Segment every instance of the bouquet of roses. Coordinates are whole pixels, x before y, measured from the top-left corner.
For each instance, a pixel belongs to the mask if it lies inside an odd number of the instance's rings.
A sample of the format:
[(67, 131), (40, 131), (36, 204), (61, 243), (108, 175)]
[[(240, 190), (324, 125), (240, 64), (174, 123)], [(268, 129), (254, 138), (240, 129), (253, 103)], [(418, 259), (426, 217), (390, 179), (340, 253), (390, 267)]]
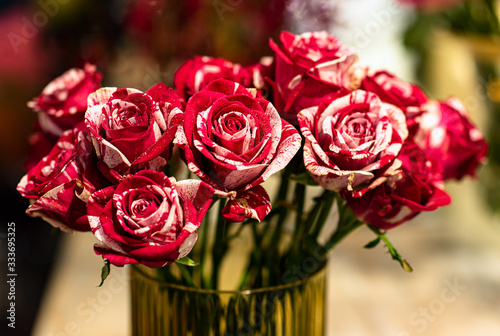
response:
[[(283, 274), (309, 255), (324, 257), (342, 239), (361, 225), (367, 225), (377, 235), (367, 248), (383, 240), (391, 255), (407, 269), (411, 269), (386, 238), (385, 231), (404, 223), (423, 211), (432, 211), (451, 202), (443, 181), (471, 176), (485, 159), (487, 146), (482, 134), (471, 122), (462, 104), (454, 98), (443, 101), (432, 100), (419, 88), (383, 70), (375, 70), (361, 64), (357, 56), (333, 36), (325, 32), (314, 32), (297, 35), (283, 31), (279, 42), (269, 41), (273, 55), (263, 57), (258, 64), (242, 65), (207, 56), (196, 56), (182, 64), (175, 75), (173, 89), (160, 82), (144, 92), (131, 88), (100, 87), (101, 75), (92, 65), (70, 70), (52, 82), (28, 106), (38, 113), (37, 131), (31, 137), (32, 151), (27, 164), (28, 172), (19, 183), (18, 191), (31, 202), (26, 214), (39, 217), (64, 231), (91, 231), (97, 239), (94, 250), (109, 265), (141, 264), (168, 272), (174, 262), (181, 269), (179, 281), (195, 286), (217, 289), (219, 268), (232, 240), (248, 228), (253, 245), (245, 274), (240, 283), (241, 288), (288, 281)], [(265, 181), (276, 181), (276, 193), (270, 196)], [(216, 202), (214, 220), (206, 213)]]

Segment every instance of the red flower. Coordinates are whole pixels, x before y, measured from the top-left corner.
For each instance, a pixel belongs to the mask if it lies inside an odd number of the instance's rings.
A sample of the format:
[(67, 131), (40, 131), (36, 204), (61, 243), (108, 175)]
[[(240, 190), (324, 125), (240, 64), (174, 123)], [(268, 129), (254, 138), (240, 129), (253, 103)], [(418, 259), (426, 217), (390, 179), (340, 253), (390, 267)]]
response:
[(89, 195), (99, 188), (110, 184), (96, 170), (96, 163), (91, 151), (92, 147), (90, 138), (88, 134), (77, 129), (65, 131), (48, 155), (40, 161), (23, 177), (18, 185), (17, 189), (23, 197), (30, 199), (31, 203), (26, 212), (30, 216), (42, 218), (54, 226), (64, 231), (90, 231), (86, 210), (86, 205)]
[[(263, 188), (255, 188), (273, 174), (284, 168), (300, 148), (301, 139), (297, 131), (289, 124), (280, 118), (279, 114), (270, 102), (253, 96), (247, 89), (235, 82), (220, 79), (210, 83), (202, 90), (191, 97), (187, 103), (183, 131), (179, 135), (179, 144), (183, 150), (185, 160), (190, 170), (218, 190), (219, 194), (231, 197), (226, 207), (234, 207), (236, 202), (248, 216), (262, 220), (270, 209), (268, 196)], [(258, 196), (261, 204), (265, 204), (264, 209), (245, 199), (249, 194)], [(255, 209), (260, 210), (256, 214)]]
[(377, 94), (382, 101), (399, 107), (406, 115), (408, 129), (412, 134), (417, 122), (417, 117), (422, 113), (420, 106), (428, 101), (428, 98), (421, 88), (416, 85), (406, 82), (399, 78), (385, 71), (376, 71), (376, 72), (368, 74), (362, 79), (360, 89)]
[(419, 127), (415, 135), (415, 142), (433, 158), (442, 164), (443, 168), (443, 179), (455, 179), (459, 180), (467, 175), (474, 176), (479, 165), (485, 162), (488, 149), (487, 144), (481, 131), (472, 124), (464, 107), (460, 101), (454, 97), (443, 102), (432, 101), (422, 106), (423, 113), (420, 118)]
[(357, 60), (357, 56), (348, 49), (335, 37), (325, 32), (314, 32), (295, 35), (285, 31), (280, 34), (281, 47), (271, 40), (270, 46), (275, 53), (275, 75), (274, 102), (283, 118), (292, 123), (297, 124), (297, 113), (303, 109), (318, 105), (324, 96), (338, 91), (342, 88), (353, 89), (357, 88), (353, 78), (355, 72), (352, 66)]
[(107, 259), (115, 266), (123, 266), (127, 264), (143, 264), (152, 268), (157, 268), (165, 266), (187, 255), (193, 247), (197, 239), (197, 230), (212, 201), (214, 189), (204, 182), (196, 180), (186, 180), (177, 182), (172, 178), (168, 178), (162, 173), (154, 171), (145, 170), (126, 177), (117, 185), (100, 190), (92, 194), (87, 207), (90, 224), (96, 237), (101, 243), (95, 245), (94, 249), (96, 253)]
[(306, 168), (318, 184), (327, 189), (337, 191), (352, 191), (356, 189), (362, 193), (361, 189), (376, 182), (375, 178), (382, 171), (389, 168), (401, 149), (402, 145), (408, 134), (406, 126), (404, 113), (398, 108), (392, 105), (381, 102), (376, 94), (358, 90), (346, 95), (341, 93), (327, 97), (319, 107), (312, 107), (301, 111), (298, 116), (301, 131), (306, 140), (304, 146), (304, 161)]
[(90, 94), (99, 88), (102, 76), (93, 65), (86, 64), (84, 69), (73, 68), (67, 71), (59, 77), (50, 82), (43, 90), (40, 96), (28, 103), (28, 106), (38, 113), (38, 119), (42, 130), (56, 136), (60, 136), (66, 129), (71, 129), (84, 120), (84, 115), (87, 108), (87, 99)]
[(91, 133), (95, 150), (99, 159), (104, 165), (99, 165), (105, 174), (109, 169), (109, 175), (119, 180), (119, 175), (123, 175), (143, 169), (161, 170), (168, 161), (173, 140), (178, 127), (182, 121), (183, 116), (179, 99), (173, 91), (162, 84), (158, 84), (144, 93), (134, 89), (102, 88), (89, 96), (88, 109), (86, 115), (86, 124)]
[(367, 191), (363, 196), (356, 198), (348, 198), (348, 204), (359, 219), (369, 224), (384, 230), (393, 228), (409, 220), (424, 211), (433, 211), (442, 206), (448, 205), (451, 201), (450, 197), (444, 190), (444, 184), (442, 180), (442, 167), (438, 162), (427, 156), (425, 152), (416, 145), (412, 143), (404, 145), (398, 159), (402, 161), (402, 167), (394, 174), (389, 177), (386, 182), (372, 190)]
[(174, 77), (174, 85), (180, 97), (186, 100), (195, 93), (203, 89), (207, 84), (216, 79), (227, 79), (238, 83), (246, 87), (252, 87), (253, 79), (253, 72), (239, 64), (235, 64), (224, 59), (220, 58), (214, 58), (207, 56), (195, 56), (187, 61), (179, 67)]

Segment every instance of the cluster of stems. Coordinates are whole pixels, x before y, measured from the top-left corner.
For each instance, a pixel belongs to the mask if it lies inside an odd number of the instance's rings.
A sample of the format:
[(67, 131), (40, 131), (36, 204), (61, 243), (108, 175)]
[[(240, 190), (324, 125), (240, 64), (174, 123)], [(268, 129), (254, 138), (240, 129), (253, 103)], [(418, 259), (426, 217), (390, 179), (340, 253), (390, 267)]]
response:
[[(158, 275), (165, 280), (180, 285), (205, 289), (220, 289), (223, 266), (230, 254), (246, 251), (238, 261), (246, 263), (234, 289), (239, 290), (281, 285), (302, 279), (312, 274), (326, 263), (328, 255), (336, 245), (357, 228), (366, 224), (358, 219), (351, 210), (344, 199), (335, 191), (324, 189), (317, 185), (307, 172), (300, 155), (296, 155), (288, 165), (276, 177), (276, 192), (272, 199), (272, 210), (260, 223), (252, 218), (239, 223), (228, 222), (221, 214), (226, 202), (225, 198), (216, 198), (200, 225), (198, 241), (188, 257), (168, 266), (158, 269)], [(364, 247), (371, 248), (383, 242), (392, 258), (400, 263), (404, 270), (411, 272), (411, 268), (392, 245), (382, 231), (374, 227), (366, 225), (377, 237)]]
[[(240, 276), (237, 289), (245, 289), (280, 285), (311, 274), (325, 263), (329, 252), (348, 234), (363, 224), (357, 219), (337, 192), (320, 188), (309, 178), (302, 162), (295, 158), (280, 174), (277, 186), (277, 191), (272, 200), (272, 210), (263, 221), (248, 219), (240, 223), (229, 222), (222, 217), (221, 211), (225, 204), (225, 199), (216, 199), (199, 228), (199, 239), (188, 259), (194, 264), (176, 263), (159, 270), (164, 279), (185, 285), (207, 289), (219, 289), (222, 265), (228, 253), (233, 253), (232, 246), (233, 241), (244, 234), (246, 247), (250, 252), (242, 262), (246, 262), (245, 269)], [(307, 272), (300, 271), (304, 260), (312, 261), (313, 268), (307, 266)], [(216, 211), (215, 217), (210, 215), (211, 211)], [(319, 194), (319, 195), (312, 197), (309, 193)]]

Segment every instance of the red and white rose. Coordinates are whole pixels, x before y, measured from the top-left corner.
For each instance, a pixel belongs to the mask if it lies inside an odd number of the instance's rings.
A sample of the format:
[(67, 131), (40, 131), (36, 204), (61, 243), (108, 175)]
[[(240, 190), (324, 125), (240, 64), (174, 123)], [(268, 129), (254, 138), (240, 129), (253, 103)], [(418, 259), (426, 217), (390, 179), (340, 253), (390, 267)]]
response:
[[(43, 159), (33, 164), (17, 186), (19, 193), (31, 201), (26, 213), (42, 218), (65, 231), (92, 231), (100, 242), (94, 246), (95, 252), (117, 266), (133, 263), (155, 268), (162, 267), (188, 255), (197, 240), (197, 231), (214, 198), (224, 198), (220, 215), (230, 222), (239, 222), (249, 218), (262, 221), (271, 210), (270, 196), (261, 184), (289, 165), (284, 178), (296, 173), (296, 183), (302, 183), (300, 172), (307, 171), (322, 188), (338, 192), (359, 220), (384, 230), (398, 226), (424, 211), (431, 211), (450, 203), (450, 198), (444, 189), (444, 180), (474, 176), (479, 165), (484, 162), (488, 148), (483, 135), (472, 123), (461, 103), (456, 98), (441, 102), (430, 100), (420, 88), (385, 71), (372, 71), (357, 64), (357, 57), (337, 39), (325, 32), (315, 32), (298, 35), (283, 31), (280, 35), (281, 44), (269, 42), (274, 54), (257, 64), (245, 66), (217, 58), (197, 56), (185, 62), (174, 76), (175, 90), (160, 83), (145, 92), (130, 88), (99, 88), (101, 76), (92, 65), (70, 70), (49, 84), (29, 106), (39, 113), (39, 133), (33, 136), (33, 148), (40, 148)], [(162, 171), (172, 157), (173, 145), (178, 145), (180, 156), (189, 170), (202, 179), (177, 181)], [(297, 193), (297, 225), (300, 225), (302, 194)], [(301, 148), (303, 139), (303, 156), (292, 160)], [(298, 124), (300, 132), (290, 124)]]
[[(279, 114), (269, 101), (254, 97), (251, 92), (236, 82), (220, 79), (210, 83), (202, 90), (191, 97), (186, 106), (183, 130), (180, 134), (178, 141), (189, 169), (216, 189), (220, 195), (231, 198), (226, 206), (225, 217), (229, 220), (236, 221), (243, 220), (240, 214), (262, 220), (270, 209), (269, 197), (263, 188), (258, 186), (273, 174), (284, 168), (300, 148), (301, 138), (295, 128), (280, 118)], [(249, 201), (249, 197), (254, 201)]]
[(198, 180), (189, 180), (177, 181), (173, 178), (169, 178), (162, 173), (148, 170), (144, 170), (132, 175), (128, 175), (118, 184), (95, 192), (91, 195), (87, 208), (90, 225), (96, 237), (101, 242), (94, 246), (95, 252), (116, 266), (123, 266), (127, 264), (141, 264), (153, 268), (163, 267), (187, 255), (192, 249), (197, 239), (197, 230), (212, 201), (214, 189), (206, 183)]
[(343, 88), (350, 89), (357, 89), (358, 81), (353, 78), (357, 73), (352, 66), (357, 62), (358, 57), (346, 47), (335, 37), (323, 31), (319, 32), (310, 32), (297, 35), (284, 31), (280, 35), (281, 46), (271, 40), (269, 45), (274, 52), (275, 61), (274, 92), (274, 101), (283, 118), (292, 123), (297, 124), (297, 113), (306, 108), (318, 106), (324, 96), (331, 94)]
[(369, 224), (384, 230), (390, 229), (402, 224), (414, 217), (421, 212), (433, 211), (450, 203), (451, 199), (444, 189), (444, 184), (442, 178), (442, 168), (440, 163), (427, 156), (425, 152), (413, 143), (405, 143), (398, 158), (402, 163), (401, 169), (387, 178), (386, 182), (367, 192), (360, 197), (354, 198), (348, 197), (348, 204), (359, 219)]
[(172, 89), (167, 88), (164, 84), (158, 84), (145, 93), (135, 89), (102, 88), (89, 96), (87, 113), (85, 122), (91, 134), (95, 150), (99, 159), (104, 165), (100, 165), (101, 169), (111, 177), (119, 180), (120, 176), (143, 169), (161, 170), (167, 163), (177, 128), (182, 122), (183, 114), (179, 99)]
[(414, 133), (414, 128), (418, 127), (418, 117), (422, 112), (421, 105), (426, 103), (429, 99), (428, 98), (421, 88), (416, 85), (407, 82), (386, 71), (368, 71), (368, 73), (363, 77), (360, 85), (360, 89), (377, 94), (382, 101), (399, 107), (405, 113), (410, 134)]
[(203, 89), (207, 84), (216, 79), (225, 79), (237, 82), (245, 87), (252, 87), (253, 79), (253, 73), (252, 69), (248, 69), (239, 64), (233, 63), (224, 59), (207, 56), (195, 56), (182, 64), (176, 72), (174, 78), (174, 85), (180, 97), (186, 100), (197, 92)]
[(90, 229), (87, 218), (86, 204), (91, 193), (98, 189), (111, 183), (103, 178), (96, 169), (96, 161), (92, 154), (92, 147), (89, 135), (85, 132), (75, 129), (64, 132), (48, 155), (38, 162), (19, 182), (17, 189), (23, 197), (30, 199), (31, 204), (26, 211), (28, 215), (35, 217), (41, 217), (52, 225), (64, 231), (89, 231)]
[(326, 189), (337, 191), (355, 191), (362, 194), (362, 188), (377, 182), (376, 178), (382, 171), (396, 168), (391, 167), (403, 144), (408, 135), (404, 113), (396, 106), (384, 103), (373, 93), (358, 90), (347, 94), (342, 93), (327, 97), (318, 107), (312, 107), (301, 111), (298, 116), (298, 120), (302, 134), (305, 138), (304, 150), (304, 163), (306, 168), (317, 183)]
[(73, 68), (69, 70), (49, 83), (43, 90), (40, 96), (33, 99), (28, 106), (38, 113), (38, 119), (40, 126), (43, 131), (56, 136), (61, 136), (62, 132), (71, 128), (84, 121), (84, 115), (87, 108), (87, 99), (89, 95), (100, 87), (102, 75), (97, 71), (95, 66), (87, 63), (83, 69)]
[(95, 66), (90, 64), (86, 64), (83, 69), (77, 68), (72, 68), (53, 80), (45, 87), (40, 95), (28, 103), (28, 106), (37, 113), (37, 120), (34, 126), (34, 132), (30, 137), (29, 142), (30, 146), (25, 166), (27, 171), (37, 164), (50, 151), (64, 131), (72, 129), (84, 123), (84, 117), (87, 106), (87, 99), (89, 94), (97, 90), (100, 86), (102, 75), (97, 71)]
[(450, 179), (455, 179), (459, 180), (466, 176), (475, 176), (477, 169), (480, 165), (485, 163), (488, 150), (488, 146), (481, 131), (477, 127), (473, 125), (463, 104), (457, 98), (451, 98), (443, 102), (430, 101), (422, 106), (423, 113), (420, 117), (419, 123), (419, 127), (414, 137), (414, 141), (430, 156), (442, 164), (443, 168), (443, 177), (445, 180)]

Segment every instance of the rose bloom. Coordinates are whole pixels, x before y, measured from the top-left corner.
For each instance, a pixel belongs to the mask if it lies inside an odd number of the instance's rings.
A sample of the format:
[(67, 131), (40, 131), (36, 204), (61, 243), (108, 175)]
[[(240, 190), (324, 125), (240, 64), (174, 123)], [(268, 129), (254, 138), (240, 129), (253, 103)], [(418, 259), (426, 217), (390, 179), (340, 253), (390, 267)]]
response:
[(423, 113), (419, 119), (419, 127), (414, 137), (416, 143), (433, 158), (441, 163), (443, 167), (443, 178), (460, 180), (465, 176), (475, 176), (479, 165), (485, 163), (488, 147), (483, 135), (480, 130), (473, 125), (465, 108), (459, 100), (455, 98), (451, 98), (443, 102), (430, 101), (422, 107)]
[(25, 165), (27, 171), (34, 167), (51, 149), (64, 131), (75, 127), (84, 122), (84, 115), (87, 108), (87, 101), (88, 95), (99, 88), (102, 76), (93, 65), (86, 64), (83, 69), (75, 68), (70, 69), (60, 76), (49, 83), (43, 90), (40, 96), (35, 98), (27, 104), (36, 112), (38, 117), (34, 127), (35, 131), (30, 137), (29, 142), (30, 146)]
[(253, 76), (253, 72), (239, 64), (236, 64), (221, 58), (215, 58), (207, 56), (195, 56), (182, 64), (176, 72), (174, 78), (174, 85), (180, 97), (186, 100), (195, 93), (203, 89), (207, 84), (216, 79), (222, 78), (236, 82), (246, 87), (252, 86)]
[(177, 142), (182, 149), (184, 159), (190, 170), (215, 188), (221, 196), (230, 198), (224, 212), (226, 219), (239, 222), (243, 218), (236, 213), (262, 220), (270, 209), (269, 197), (263, 188), (258, 186), (273, 174), (284, 168), (300, 148), (301, 140), (300, 136), (293, 126), (282, 120), (274, 107), (269, 101), (254, 97), (251, 92), (237, 83), (222, 79), (218, 79), (210, 83), (202, 90), (191, 97), (186, 106), (183, 132), (179, 132)]
[(386, 182), (375, 188), (366, 192), (363, 196), (355, 198), (348, 198), (348, 204), (359, 219), (369, 224), (384, 230), (390, 229), (406, 222), (420, 213), (426, 211), (433, 211), (442, 206), (448, 205), (452, 200), (444, 190), (444, 184), (442, 180), (442, 167), (438, 162), (427, 156), (425, 152), (413, 143), (405, 143), (397, 160), (402, 160), (402, 166), (398, 171), (387, 178)]
[(354, 54), (335, 37), (323, 31), (295, 35), (285, 31), (280, 34), (281, 47), (271, 40), (269, 44), (275, 55), (274, 101), (283, 118), (292, 123), (297, 124), (297, 113), (303, 109), (313, 106), (318, 106), (323, 97), (344, 88), (355, 89), (356, 82), (353, 78), (355, 72), (352, 66), (359, 58)]
[(163, 84), (158, 84), (144, 93), (134, 89), (102, 88), (89, 96), (86, 118), (86, 124), (91, 133), (94, 147), (98, 157), (104, 164), (100, 166), (104, 173), (120, 181), (120, 176), (143, 169), (162, 170), (169, 158), (173, 139), (178, 127), (182, 121), (183, 115), (179, 99), (173, 90), (168, 88)]
[(382, 101), (396, 106), (405, 111), (408, 107), (419, 106), (428, 101), (427, 97), (419, 86), (407, 82), (386, 71), (379, 71), (371, 72), (370, 70), (362, 80), (360, 89), (377, 94)]
[(119, 184), (97, 191), (91, 195), (87, 208), (89, 220), (93, 233), (100, 242), (94, 246), (95, 252), (116, 266), (123, 266), (127, 264), (141, 264), (153, 268), (163, 267), (187, 255), (192, 249), (197, 239), (197, 230), (212, 201), (214, 190), (210, 185), (198, 180), (187, 180), (176, 182), (174, 178), (168, 178), (163, 173), (147, 170), (126, 176)]
[(399, 107), (405, 113), (407, 121), (407, 126), (410, 132), (414, 129), (417, 122), (416, 119), (422, 113), (420, 106), (428, 101), (428, 98), (421, 88), (414, 84), (409, 83), (399, 78), (392, 74), (385, 71), (368, 71), (361, 81), (360, 89), (377, 94), (382, 101)]
[(87, 108), (87, 99), (90, 94), (99, 88), (102, 76), (93, 65), (87, 64), (83, 69), (73, 68), (67, 71), (59, 77), (50, 82), (43, 90), (40, 96), (33, 99), (28, 106), (38, 113), (38, 118), (41, 130), (56, 136), (60, 136), (64, 130), (71, 129), (79, 123), (84, 121), (84, 115)]
[(312, 107), (301, 111), (298, 116), (299, 125), (302, 133), (305, 138), (304, 151), (304, 165), (316, 182), (326, 189), (337, 191), (353, 190), (375, 182), (375, 178), (378, 173), (389, 168), (398, 154), (408, 134), (406, 126), (404, 113), (397, 107), (382, 102), (376, 94), (359, 90), (346, 94), (340, 93), (332, 96), (326, 97), (319, 107)]
[(99, 188), (110, 184), (95, 170), (95, 160), (92, 156), (91, 151), (92, 147), (89, 135), (77, 129), (64, 132), (48, 155), (38, 162), (19, 182), (17, 189), (23, 197), (30, 199), (31, 204), (26, 211), (28, 215), (41, 218), (64, 231), (89, 231), (90, 229), (87, 218), (86, 209), (86, 204), (91, 193)]

